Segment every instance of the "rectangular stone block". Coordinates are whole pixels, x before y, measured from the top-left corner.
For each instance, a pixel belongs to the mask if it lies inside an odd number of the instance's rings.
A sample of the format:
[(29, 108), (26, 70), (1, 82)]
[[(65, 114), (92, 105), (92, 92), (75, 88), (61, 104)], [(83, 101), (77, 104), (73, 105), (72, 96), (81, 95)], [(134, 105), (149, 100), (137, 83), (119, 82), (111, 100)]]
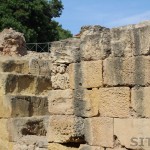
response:
[(51, 90), (51, 81), (50, 77), (40, 76), (27, 75), (15, 74), (1, 73), (0, 76), (0, 83), (1, 89), (0, 87), (0, 92), (2, 95), (7, 94), (19, 94), (28, 95), (32, 95), (39, 94), (37, 95), (43, 94)]
[(74, 105), (73, 91), (70, 89), (66, 89), (68, 90), (51, 90), (49, 93), (48, 99), (49, 103), (49, 111), (51, 115), (69, 115), (74, 114), (74, 107), (73, 103)]
[(113, 147), (114, 142), (113, 135), (113, 118), (97, 117), (93, 117), (95, 118), (91, 118), (85, 119), (85, 130), (84, 128), (85, 135), (85, 139), (88, 144), (89, 145), (96, 146), (109, 147)]
[(20, 60), (14, 59), (16, 60), (12, 59), (6, 58), (8, 59), (4, 58), (6, 59), (1, 59), (0, 62), (0, 72), (8, 72), (15, 73), (28, 74), (29, 72), (29, 67), (28, 62), (29, 64), (28, 60)]
[(100, 31), (95, 34), (89, 35), (85, 35), (85, 37), (82, 41), (80, 46), (81, 54), (81, 59), (87, 61), (96, 60), (100, 60), (105, 58), (109, 56), (110, 52), (110, 29), (106, 28), (104, 28), (104, 27), (98, 30)]
[(78, 150), (78, 148), (71, 147), (69, 146), (65, 146), (61, 144), (55, 143), (49, 143), (48, 150)]
[(82, 118), (69, 115), (53, 115), (55, 116), (50, 116), (50, 118), (49, 122), (47, 138), (49, 142), (62, 143), (80, 143), (84, 142), (84, 130), (83, 132), (84, 126), (84, 122)]
[(0, 140), (5, 141), (9, 142), (7, 141), (9, 141), (9, 137), (8, 124), (8, 119), (0, 119)]
[(145, 55), (149, 54), (150, 50), (149, 51), (150, 45), (149, 39), (150, 29), (150, 24), (145, 22), (136, 25), (132, 25), (116, 28), (111, 29), (111, 45), (112, 55), (115, 56), (120, 57), (129, 56), (127, 57), (134, 56)]
[(70, 39), (69, 39), (56, 42), (53, 42), (51, 45), (50, 52), (51, 50), (51, 58), (53, 63), (57, 63), (60, 64), (64, 63), (67, 64), (77, 62), (79, 61), (80, 57), (79, 58), (80, 54), (79, 51), (80, 39), (74, 38)]
[(85, 61), (80, 63), (76, 63), (69, 65), (69, 73), (70, 87), (74, 89), (79, 88), (82, 86), (84, 88), (91, 88), (98, 87), (102, 86), (103, 82), (102, 84), (102, 61), (100, 60), (98, 61)]
[(99, 90), (100, 94), (99, 103), (99, 111), (101, 116), (110, 117), (129, 117), (130, 98), (130, 88), (126, 87), (114, 87), (110, 88), (100, 88)]
[(94, 146), (90, 146), (85, 144), (81, 144), (79, 148), (79, 150), (104, 150), (104, 148), (102, 147)]
[(114, 121), (114, 134), (118, 139), (120, 141), (121, 145), (123, 145), (128, 149), (142, 149), (147, 150), (149, 149), (149, 145), (148, 141), (150, 141), (146, 138), (149, 138), (150, 140), (150, 119), (142, 118), (135, 119), (131, 118), (127, 119), (123, 119), (115, 118)]
[(45, 138), (47, 133), (49, 117), (47, 116), (44, 116), (40, 117), (26, 117), (20, 118), (22, 117), (14, 118), (9, 119), (8, 123), (9, 127), (8, 125), (10, 135), (9, 136), (9, 141), (11, 142), (24, 141), (24, 143), (26, 143), (30, 144), (30, 142), (32, 143), (36, 143), (34, 142), (38, 140), (37, 139), (41, 138), (45, 140), (46, 140)]
[(36, 82), (34, 81), (36, 81), (34, 76), (30, 75), (19, 75), (15, 74), (1, 73), (0, 76), (0, 83), (1, 87), (0, 90), (2, 94), (3, 96), (3, 94), (12, 93), (19, 93), (26, 94), (24, 93), (30, 94), (28, 93), (32, 94), (35, 93), (35, 88)]
[(103, 76), (105, 85), (113, 86), (120, 85), (141, 85), (148, 85), (150, 82), (150, 75), (149, 77), (150, 71), (150, 57), (148, 56), (142, 56), (138, 57), (134, 57), (122, 58), (116, 57), (118, 58), (111, 57), (107, 59), (105, 59), (103, 64), (104, 70)]
[(46, 97), (28, 96), (17, 96), (8, 95), (4, 96), (1, 96), (0, 99), (0, 107), (1, 105), (0, 113), (0, 117), (20, 117), (37, 116), (48, 115), (48, 101)]
[(94, 88), (90, 90), (84, 89), (80, 89), (74, 90), (74, 103), (73, 101), (75, 115), (77, 116), (84, 117), (90, 117), (97, 116), (99, 113), (98, 108), (99, 110), (99, 98), (100, 98), (99, 94), (99, 90), (95, 88)]
[(108, 148), (105, 150), (128, 150), (126, 148), (116, 147), (114, 148)]
[(14, 150), (48, 150), (48, 143), (46, 137), (44, 136), (28, 135), (22, 137), (16, 142), (14, 142), (13, 149)]
[(14, 150), (13, 147), (13, 143), (6, 141), (0, 139), (0, 150)]
[(131, 106), (135, 113), (137, 113), (134, 115), (141, 117), (150, 117), (150, 108), (149, 110), (150, 102), (150, 87), (134, 87), (136, 88), (132, 88), (131, 99)]
[(31, 58), (29, 61), (29, 72), (34, 75), (38, 75), (49, 76), (51, 75), (51, 61), (49, 60), (43, 60)]
[(99, 97), (99, 93), (98, 89), (86, 90), (81, 90), (83, 89), (78, 90), (74, 90), (69, 89), (65, 90), (54, 90), (50, 91), (48, 98), (49, 100), (49, 110), (50, 114), (55, 115), (73, 115), (73, 114), (80, 117), (90, 117), (98, 115), (98, 107)]
[(47, 96), (49, 92), (52, 88), (52, 86), (51, 77), (49, 76), (37, 76), (35, 80), (36, 80), (35, 94), (38, 95), (46, 95)]

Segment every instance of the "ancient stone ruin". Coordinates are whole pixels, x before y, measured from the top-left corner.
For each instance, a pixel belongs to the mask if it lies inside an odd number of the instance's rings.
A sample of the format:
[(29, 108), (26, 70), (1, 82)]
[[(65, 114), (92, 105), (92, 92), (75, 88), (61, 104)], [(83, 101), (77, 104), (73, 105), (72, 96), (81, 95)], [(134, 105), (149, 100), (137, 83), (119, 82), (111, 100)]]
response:
[[(44, 54), (40, 53), (28, 53), (23, 50), (23, 54), (20, 48), (13, 50), (10, 40), (13, 41), (12, 34), (9, 35), (10, 38), (4, 38), (7, 44), (1, 44), (0, 69), (0, 150), (133, 150), (150, 149), (150, 81), (150, 22), (145, 22), (139, 24), (110, 29), (99, 26), (88, 26), (82, 27), (80, 34), (76, 37), (61, 41), (53, 42), (49, 53)], [(24, 44), (24, 40), (22, 40), (20, 45)]]

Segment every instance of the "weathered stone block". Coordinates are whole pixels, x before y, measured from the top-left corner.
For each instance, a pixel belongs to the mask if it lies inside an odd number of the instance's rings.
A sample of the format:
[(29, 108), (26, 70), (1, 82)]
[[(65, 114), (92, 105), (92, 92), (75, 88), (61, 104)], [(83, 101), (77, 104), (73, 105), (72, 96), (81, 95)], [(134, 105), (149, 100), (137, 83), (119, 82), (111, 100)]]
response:
[(5, 73), (1, 73), (0, 76), (0, 83), (1, 87), (0, 90), (3, 96), (3, 94), (12, 93), (19, 93), (26, 94), (24, 93), (29, 94), (29, 93), (31, 94), (35, 93), (35, 83), (36, 85), (35, 80), (36, 78), (34, 76), (28, 75), (21, 75), (11, 74)]
[(0, 150), (14, 150), (13, 147), (13, 143), (3, 140), (0, 139)]
[(150, 102), (150, 87), (136, 87), (132, 89), (131, 98), (131, 106), (135, 112), (137, 116), (144, 117), (150, 117), (150, 108), (149, 110)]
[(9, 141), (9, 137), (8, 124), (8, 119), (0, 119), (0, 140), (7, 141), (8, 142)]
[(56, 42), (53, 42), (51, 45), (50, 52), (51, 50), (51, 56), (52, 62), (60, 64), (63, 63), (67, 64), (79, 61), (80, 57), (79, 58), (80, 54), (79, 47), (80, 43), (80, 39), (74, 38), (70, 39), (69, 39)]
[(129, 117), (130, 98), (130, 88), (124, 87), (115, 87), (111, 88), (100, 88), (99, 90), (100, 94), (99, 103), (99, 111), (101, 116), (112, 117)]
[(115, 147), (117, 148), (108, 148), (105, 150), (128, 150), (125, 148)]
[(149, 77), (150, 71), (150, 57), (148, 56), (142, 56), (140, 57), (120, 58), (119, 57), (115, 58), (112, 57), (104, 60), (103, 67), (104, 65), (104, 71), (103, 75), (104, 79), (104, 84), (107, 85), (113, 86), (120, 85), (146, 85), (150, 83), (150, 75)]
[(97, 116), (99, 112), (98, 113), (99, 97), (100, 99), (99, 94), (99, 90), (95, 88), (91, 90), (82, 89), (78, 89), (74, 91), (74, 103), (73, 101), (75, 115), (77, 116), (86, 117), (90, 117)]
[(104, 150), (104, 148), (102, 147), (95, 146), (91, 146), (84, 144), (86, 145), (80, 145), (79, 150)]
[(5, 94), (9, 94), (7, 93), (13, 94), (20, 94), (27, 95), (42, 94), (46, 93), (49, 90), (51, 90), (51, 81), (50, 77), (41, 76), (25, 75), (17, 74), (13, 74), (1, 73), (0, 76), (0, 83), (1, 87), (0, 89), (0, 93)]
[(49, 143), (48, 150), (78, 150), (78, 148), (69, 147), (56, 143)]
[(99, 97), (99, 93), (98, 89), (88, 90), (81, 90), (83, 89), (73, 91), (73, 90), (68, 89), (66, 90), (54, 90), (50, 91), (49, 98), (49, 110), (50, 114), (55, 115), (71, 115), (75, 114), (76, 116), (85, 117), (90, 117), (98, 115), (98, 107)]
[(40, 60), (32, 58), (29, 60), (29, 72), (34, 75), (37, 75), (50, 76), (51, 72), (51, 61), (49, 60)]
[(47, 95), (48, 93), (52, 88), (52, 84), (51, 77), (45, 76), (37, 76), (35, 80), (36, 80), (35, 94), (40, 95)]
[(82, 143), (84, 140), (84, 132), (83, 130), (84, 126), (84, 122), (82, 118), (69, 115), (68, 116), (62, 115), (56, 115), (54, 116), (50, 116), (48, 131), (47, 138), (49, 142), (64, 143), (68, 143), (72, 142), (77, 143)]
[(50, 114), (55, 115), (62, 115), (66, 114), (64, 115), (74, 114), (74, 106), (73, 91), (69, 89), (65, 90), (51, 90), (49, 93), (48, 99), (49, 101), (49, 110)]
[(115, 28), (111, 29), (111, 43), (112, 55), (115, 56), (131, 56), (146, 55), (150, 53), (150, 44), (149, 40), (150, 28), (150, 24), (145, 22), (146, 23), (142, 23), (135, 25), (131, 25), (123, 27)]
[(85, 119), (85, 139), (88, 144), (94, 146), (111, 147), (113, 147), (113, 118), (97, 117), (93, 117), (95, 118), (91, 118)]
[(55, 89), (64, 89), (62, 90), (67, 89), (70, 87), (69, 82), (69, 77), (68, 73), (60, 74), (59, 73), (51, 77), (52, 84), (52, 88)]
[[(126, 119), (121, 119), (115, 118), (114, 121), (114, 134), (118, 139), (120, 141), (121, 145), (125, 146), (128, 149), (142, 149), (140, 148), (147, 150), (149, 149), (148, 139), (150, 134), (150, 119), (140, 118), (142, 119), (132, 119), (134, 118)], [(143, 138), (143, 143), (141, 143), (141, 138)]]
[(15, 60), (7, 58), (8, 59), (0, 58), (1, 59), (0, 64), (0, 72), (5, 72), (18, 73), (27, 74), (29, 73), (29, 69), (28, 60), (21, 60), (15, 59)]
[(0, 119), (0, 150), (12, 150), (13, 143), (10, 143), (9, 140), (9, 136), (8, 123), (8, 119)]
[[(29, 140), (29, 138), (31, 142), (31, 139), (36, 141), (38, 139), (36, 138), (42, 137), (40, 138), (45, 137), (46, 137), (47, 132), (48, 124), (49, 117), (48, 116), (44, 116), (42, 117), (29, 117), (17, 118), (13, 118), (9, 119), (8, 124), (10, 136), (9, 137), (9, 141), (14, 142), (19, 141), (23, 139), (24, 141), (24, 142)], [(29, 143), (28, 141), (27, 143)]]
[(0, 107), (1, 105), (0, 113), (0, 117), (20, 117), (37, 116), (48, 115), (48, 101), (46, 97), (27, 96), (17, 96), (7, 95), (5, 96), (1, 96), (0, 99)]
[(69, 74), (70, 84), (71, 88), (76, 89), (76, 88), (80, 88), (82, 86), (84, 88), (91, 88), (98, 87), (102, 86), (102, 61), (100, 60), (98, 61), (87, 61), (80, 63), (76, 63), (69, 65)]
[(48, 150), (48, 143), (46, 137), (44, 136), (28, 135), (21, 137), (18, 141), (14, 143), (13, 150)]
[(80, 48), (81, 52), (81, 59), (84, 60), (89, 61), (94, 60), (98, 60), (103, 59), (109, 56), (110, 52), (110, 30), (107, 28), (103, 28), (101, 27), (97, 33), (97, 34), (86, 35), (84, 39), (82, 40)]

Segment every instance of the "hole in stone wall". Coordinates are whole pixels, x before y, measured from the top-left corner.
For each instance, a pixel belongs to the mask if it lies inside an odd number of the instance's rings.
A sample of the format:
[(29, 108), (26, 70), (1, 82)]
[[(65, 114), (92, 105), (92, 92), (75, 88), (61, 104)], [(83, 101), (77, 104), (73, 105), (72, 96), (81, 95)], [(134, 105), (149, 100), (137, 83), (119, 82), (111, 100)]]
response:
[(92, 90), (92, 88), (87, 88), (87, 90)]
[(64, 143), (66, 144), (61, 144), (64, 146), (74, 148), (79, 148), (80, 147), (80, 143)]
[(26, 123), (26, 127), (23, 128), (21, 132), (23, 136), (24, 135), (33, 135), (42, 136), (46, 136), (47, 131), (46, 131), (44, 126), (43, 121), (33, 121)]

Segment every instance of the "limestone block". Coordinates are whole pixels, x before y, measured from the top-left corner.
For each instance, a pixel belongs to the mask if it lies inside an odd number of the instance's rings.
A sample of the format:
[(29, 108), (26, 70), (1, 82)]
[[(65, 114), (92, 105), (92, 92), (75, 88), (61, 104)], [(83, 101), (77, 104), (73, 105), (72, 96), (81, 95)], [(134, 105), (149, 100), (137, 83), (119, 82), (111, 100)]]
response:
[(9, 137), (8, 124), (8, 119), (0, 119), (0, 140), (7, 141), (9, 141)]
[(74, 114), (74, 106), (73, 91), (69, 89), (65, 89), (67, 90), (51, 90), (49, 93), (48, 99), (49, 101), (49, 110), (50, 114), (55, 115), (69, 115)]
[(81, 144), (83, 145), (80, 145), (79, 150), (104, 150), (104, 148), (102, 147), (95, 146), (91, 146), (84, 144), (86, 145)]
[(69, 75), (70, 83), (70, 87), (74, 89), (78, 88), (82, 86), (84, 88), (91, 88), (98, 87), (102, 86), (102, 61), (100, 60), (98, 61), (87, 61), (80, 63), (76, 63), (69, 65)]
[(10, 95), (5, 95), (7, 96), (1, 96), (0, 99), (0, 107), (1, 105), (0, 113), (0, 117), (20, 117), (37, 116), (48, 115), (48, 101), (46, 97), (28, 96), (17, 96), (19, 95), (14, 96)]
[(84, 139), (84, 132), (83, 130), (84, 126), (84, 122), (82, 118), (69, 115), (53, 115), (55, 116), (50, 116), (48, 131), (47, 138), (49, 142), (64, 143), (72, 143), (70, 142), (77, 143), (82, 143)]
[(112, 55), (115, 56), (119, 57), (126, 56), (131, 56), (146, 55), (150, 53), (150, 43), (149, 39), (150, 29), (150, 23), (148, 22), (144, 22), (136, 25), (131, 25), (123, 27), (115, 28), (111, 29), (111, 43)]
[(115, 147), (117, 148), (108, 148), (105, 150), (128, 150), (125, 148)]
[(150, 71), (150, 57), (148, 56), (143, 56), (139, 57), (121, 58), (118, 57), (116, 58), (111, 57), (107, 59), (105, 59), (103, 64), (104, 70), (103, 76), (104, 78), (104, 84), (107, 85), (113, 86), (120, 85), (146, 85), (150, 83), (150, 75), (149, 77)]
[(113, 118), (97, 117), (93, 117), (95, 118), (91, 118), (85, 119), (85, 139), (88, 144), (94, 146), (111, 147), (113, 147)]
[(56, 143), (49, 143), (48, 150), (78, 150), (78, 148), (69, 147)]
[(114, 87), (110, 88), (100, 88), (99, 90), (100, 94), (99, 103), (99, 111), (101, 116), (112, 117), (129, 117), (130, 98), (130, 88), (126, 87)]
[[(148, 141), (149, 140), (145, 138), (149, 138), (150, 132), (150, 119), (141, 118), (135, 119), (132, 118), (128, 119), (123, 119), (115, 118), (114, 121), (114, 135), (116, 135), (121, 144), (122, 145), (126, 147), (128, 149), (141, 149), (148, 150), (149, 148)], [(141, 138), (143, 138), (143, 143), (141, 143)]]
[(131, 99), (131, 106), (135, 112), (136, 112), (137, 116), (144, 117), (150, 117), (150, 108), (149, 110), (150, 102), (150, 87), (139, 87), (141, 88), (136, 87), (134, 88), (132, 88)]
[[(46, 137), (48, 126), (49, 117), (48, 116), (45, 116), (41, 117), (26, 117), (20, 118), (22, 117), (14, 118), (9, 119), (8, 125), (9, 129), (10, 137), (9, 135), (9, 140), (10, 142), (14, 142), (22, 140), (23, 140), (25, 144), (26, 141), (29, 145), (29, 142), (35, 143), (39, 137), (43, 139), (43, 137)], [(45, 141), (45, 138), (44, 139)]]
[(36, 80), (35, 94), (40, 95), (47, 95), (48, 93), (52, 88), (52, 84), (51, 77), (49, 76), (37, 76), (35, 80)]
[(51, 72), (51, 61), (49, 60), (42, 60), (31, 58), (29, 61), (29, 72), (34, 75), (37, 75), (50, 76)]
[(6, 72), (17, 73), (28, 74), (29, 72), (28, 60), (11, 59), (7, 58), (8, 59), (0, 58), (0, 72)]
[(40, 76), (36, 76), (25, 74), (27, 75), (15, 74), (1, 73), (0, 76), (0, 93), (3, 94), (17, 94), (30, 95), (39, 94), (43, 94), (47, 92), (49, 91), (47, 90), (51, 90), (51, 79), (50, 77)]
[(51, 50), (51, 58), (53, 63), (63, 64), (61, 63), (67, 64), (79, 61), (80, 51), (79, 52), (80, 39), (74, 38), (70, 39), (68, 39), (56, 42), (53, 42), (51, 45), (50, 52)]
[(0, 139), (0, 150), (13, 150), (13, 143), (3, 140)]
[(97, 116), (99, 112), (98, 113), (99, 97), (100, 99), (99, 94), (99, 90), (95, 88), (91, 89), (93, 90), (79, 89), (74, 91), (74, 103), (73, 101), (75, 115), (77, 116), (86, 117), (90, 117)]
[(81, 52), (81, 59), (84, 60), (89, 61), (94, 60), (98, 60), (103, 59), (109, 56), (110, 52), (110, 30), (107, 28), (102, 28), (102, 26), (96, 34), (86, 35), (82, 41), (81, 44), (80, 48)]
[(12, 108), (11, 107), (11, 103), (9, 99), (4, 96), (0, 96), (0, 107), (1, 105), (0, 110), (0, 117), (3, 118), (10, 117), (11, 115)]
[(48, 148), (48, 144), (47, 140), (45, 136), (39, 136), (31, 135), (27, 135), (25, 136), (24, 136), (18, 140), (18, 141), (14, 143), (13, 150), (47, 150)]
[(1, 91), (0, 93), (4, 94), (11, 93), (23, 93), (23, 94), (27, 93), (27, 94), (31, 93), (31, 94), (35, 93), (35, 83), (36, 85), (35, 80), (36, 78), (34, 76), (28, 75), (21, 75), (17, 74), (19, 75), (13, 74), (1, 73), (0, 76), (0, 84), (1, 86), (0, 91)]
[(13, 150), (36, 150), (35, 147), (35, 145), (30, 145), (20, 144), (22, 145), (18, 144), (15, 144), (13, 148)]
[(9, 140), (9, 136), (8, 123), (8, 119), (0, 119), (0, 150), (12, 150), (13, 143), (10, 143)]
[(69, 82), (69, 77), (68, 73), (60, 74), (59, 73), (51, 77), (52, 84), (52, 88), (55, 89), (68, 89), (70, 87)]
[(50, 91), (49, 96), (49, 110), (50, 114), (55, 115), (71, 115), (75, 114), (76, 116), (85, 117), (90, 117), (98, 115), (98, 112), (99, 92), (97, 89), (89, 90), (76, 90), (74, 91), (70, 89), (66, 89), (68, 90), (54, 90)]

